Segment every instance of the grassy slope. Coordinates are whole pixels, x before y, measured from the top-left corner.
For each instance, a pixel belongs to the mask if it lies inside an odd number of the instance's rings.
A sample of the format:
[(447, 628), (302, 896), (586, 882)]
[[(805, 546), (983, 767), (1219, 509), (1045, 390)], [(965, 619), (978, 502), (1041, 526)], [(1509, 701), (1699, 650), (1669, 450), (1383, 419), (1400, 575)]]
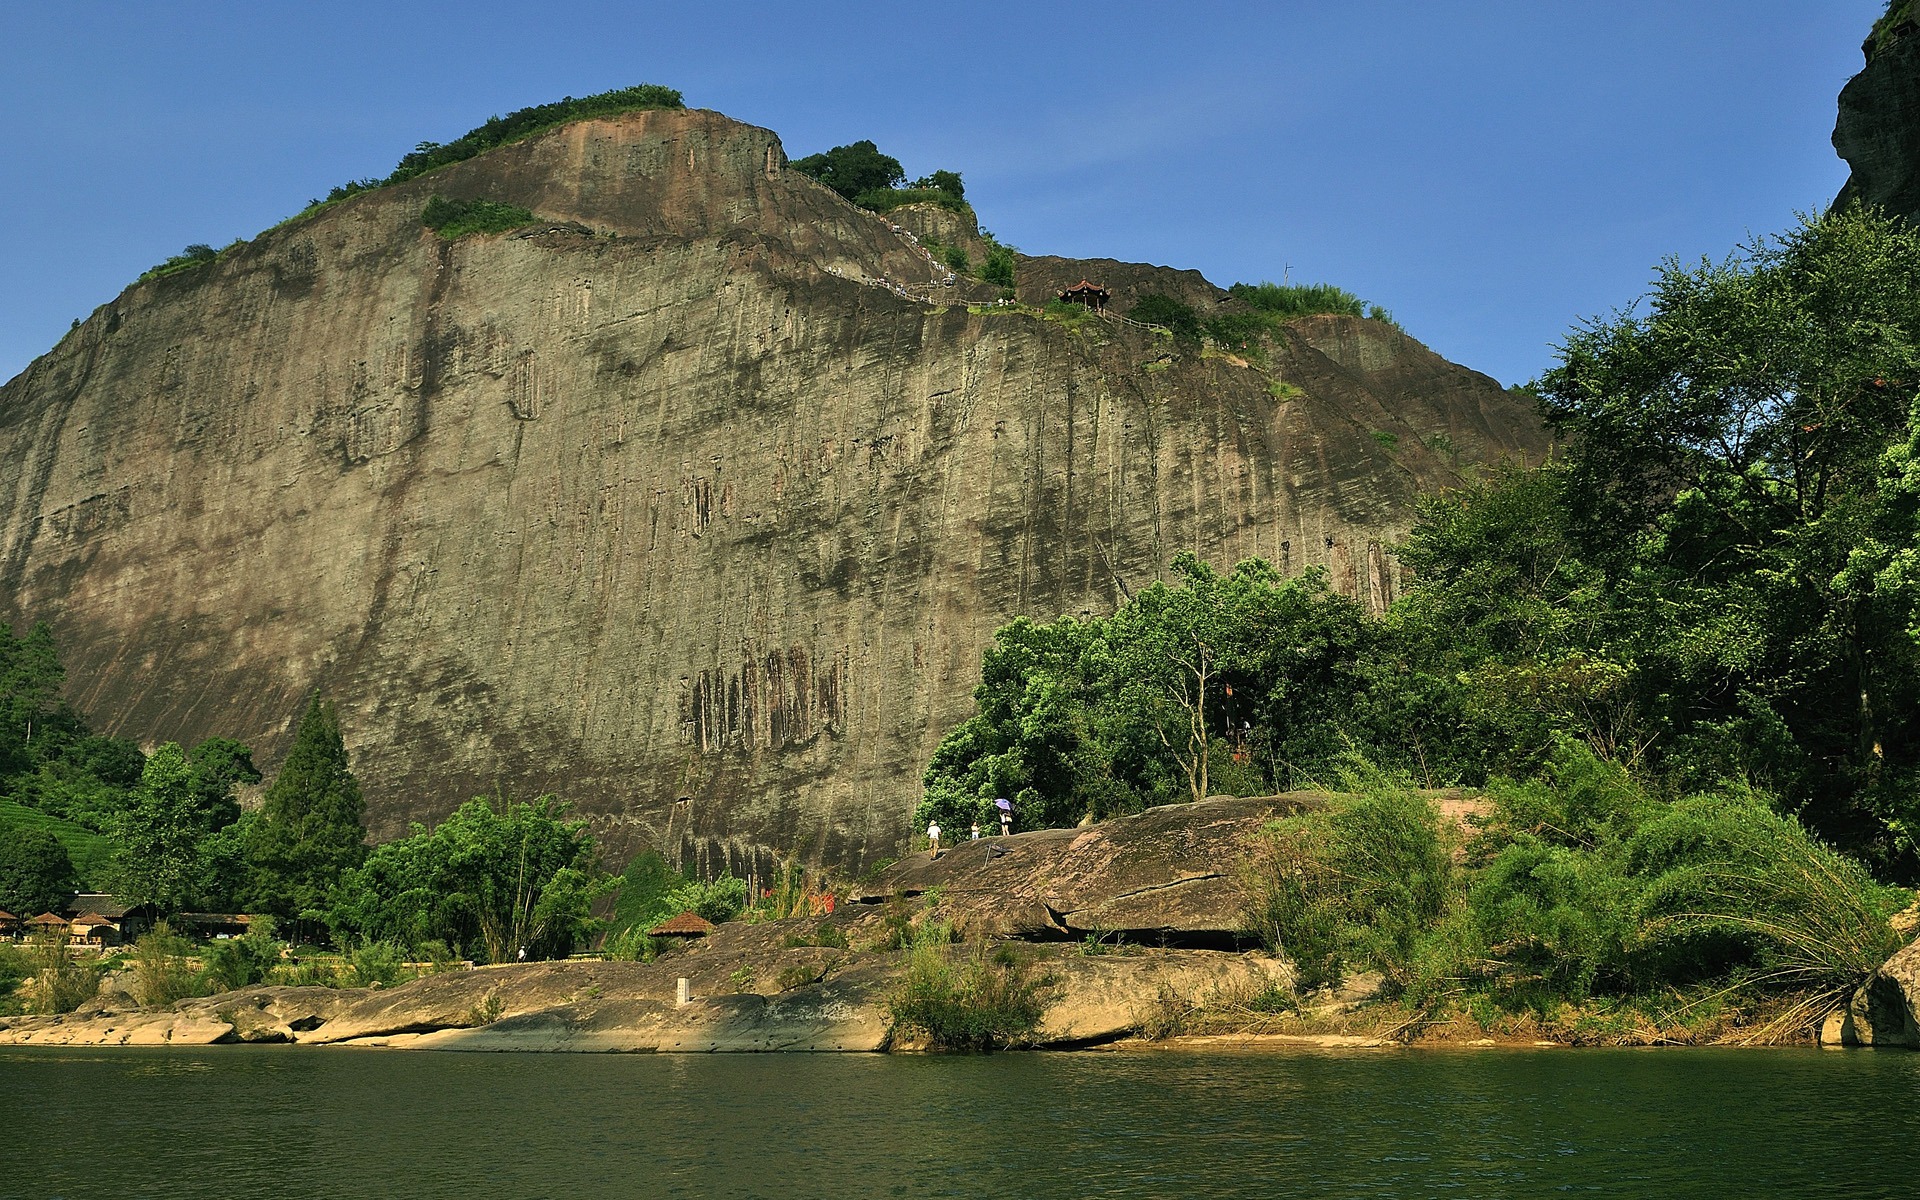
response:
[(0, 837), (15, 829), (43, 829), (53, 834), (66, 848), (81, 879), (89, 886), (96, 886), (101, 877), (111, 851), (110, 839), (82, 826), (8, 800), (0, 800)]

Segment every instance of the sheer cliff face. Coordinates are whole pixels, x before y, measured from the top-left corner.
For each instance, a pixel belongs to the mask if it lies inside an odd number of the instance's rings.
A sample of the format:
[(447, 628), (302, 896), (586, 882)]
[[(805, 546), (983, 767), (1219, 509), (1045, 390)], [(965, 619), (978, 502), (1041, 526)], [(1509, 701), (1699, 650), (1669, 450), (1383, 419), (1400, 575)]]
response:
[[(1473, 462), (1543, 451), (1539, 427), (1495, 385), (1380, 324), (1328, 317), (1295, 325), (1265, 374), (1228, 357), (1172, 356), (1155, 336), (1105, 321), (1080, 330), (987, 304), (968, 310), (969, 284), (931, 289), (941, 305), (902, 299), (874, 279), (924, 288), (937, 273), (905, 236), (788, 169), (775, 136), (708, 112), (655, 112), (573, 125), (272, 231), (206, 269), (131, 287), (0, 392), (0, 618), (51, 618), (66, 649), (72, 698), (108, 729), (155, 739), (237, 735), (275, 761), (310, 690), (335, 696), (378, 837), (486, 791), (557, 792), (591, 814), (616, 855), (648, 842), (710, 868), (787, 855), (851, 864), (898, 851), (929, 750), (969, 706), (983, 644), (1010, 617), (1107, 610), (1187, 547), (1222, 565), (1256, 553), (1294, 570), (1326, 566), (1338, 586), (1379, 607), (1400, 584), (1383, 547), (1407, 528), (1411, 500)], [(512, 200), (554, 220), (531, 231), (445, 243), (419, 225), (420, 207), (431, 194)], [(1050, 263), (1053, 269), (1153, 282), (1157, 268)]]
[(1845, 85), (1840, 95), (1838, 117), (1832, 139), (1836, 151), (1853, 169), (1836, 202), (1838, 206), (1857, 201), (1882, 207), (1909, 220), (1920, 220), (1920, 35), (1909, 21), (1878, 50), (1869, 38), (1869, 63)]

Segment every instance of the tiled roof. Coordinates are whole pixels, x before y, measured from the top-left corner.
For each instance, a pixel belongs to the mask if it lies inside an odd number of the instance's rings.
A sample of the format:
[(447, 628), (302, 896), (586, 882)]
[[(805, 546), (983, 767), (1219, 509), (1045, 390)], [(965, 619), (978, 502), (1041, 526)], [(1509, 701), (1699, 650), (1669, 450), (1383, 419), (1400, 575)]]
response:
[(111, 920), (119, 920), (130, 910), (140, 906), (127, 903), (115, 896), (104, 893), (75, 893), (68, 902), (64, 911), (73, 912), (88, 912), (106, 916)]

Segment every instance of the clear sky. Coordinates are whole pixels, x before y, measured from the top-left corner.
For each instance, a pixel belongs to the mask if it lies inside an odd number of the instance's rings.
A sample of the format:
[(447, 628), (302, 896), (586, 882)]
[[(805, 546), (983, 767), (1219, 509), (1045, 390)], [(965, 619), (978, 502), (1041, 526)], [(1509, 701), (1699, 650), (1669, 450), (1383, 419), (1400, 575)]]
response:
[(1552, 0), (990, 3), (466, 3), (186, 4), (95, 0), (0, 5), (0, 230), (0, 379), (9, 378), (143, 270), (189, 244), (253, 236), (346, 179), (384, 174), (418, 140), (448, 140), (497, 112), (644, 81), (679, 87), (689, 103), (777, 130), (792, 157), (869, 137), (914, 173), (959, 169), (985, 226), (1029, 253), (1103, 256), (1198, 268), (1215, 280), (1333, 281), (1391, 309), (1407, 330), (1447, 356), (1513, 384), (1537, 375), (1571, 322), (1633, 301), (1662, 257), (1716, 255), (1830, 201), (1847, 174), (1829, 145), (1838, 90), (1861, 65), (1859, 47), (1883, 0)]

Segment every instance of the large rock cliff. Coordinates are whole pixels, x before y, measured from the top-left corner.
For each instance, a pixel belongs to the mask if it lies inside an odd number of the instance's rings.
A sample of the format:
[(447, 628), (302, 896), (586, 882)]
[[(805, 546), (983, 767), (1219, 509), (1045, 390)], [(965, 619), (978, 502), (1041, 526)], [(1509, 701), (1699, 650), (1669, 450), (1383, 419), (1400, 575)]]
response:
[[(1446, 362), (1389, 325), (1332, 316), (1296, 323), (1265, 367), (1234, 356), (1175, 352), (1164, 337), (1113, 321), (1065, 323), (994, 303), (995, 288), (943, 279), (898, 219), (864, 213), (788, 167), (776, 136), (708, 111), (655, 111), (573, 124), (276, 228), (202, 269), (131, 286), (0, 391), (0, 619), (50, 618), (67, 653), (71, 697), (107, 729), (153, 739), (237, 735), (274, 762), (306, 693), (335, 696), (378, 837), (486, 791), (557, 792), (594, 817), (615, 856), (644, 842), (708, 870), (788, 854), (851, 865), (898, 850), (928, 752), (969, 706), (982, 646), (1009, 617), (1107, 610), (1187, 547), (1220, 564), (1260, 554), (1291, 570), (1326, 567), (1337, 586), (1378, 608), (1402, 585), (1386, 547), (1408, 527), (1411, 501), (1478, 462), (1544, 450), (1535, 419), (1488, 378)], [(1022, 294), (1087, 274), (1117, 290), (1221, 298), (1198, 274), (1118, 263), (1022, 260)], [(549, 220), (526, 231), (446, 242), (420, 225), (433, 194), (516, 202)]]
[(1839, 206), (1858, 201), (1883, 207), (1910, 220), (1920, 220), (1920, 38), (1910, 3), (1899, 6), (1878, 24), (1862, 48), (1867, 60), (1865, 67), (1846, 84), (1839, 97), (1837, 121), (1832, 139), (1836, 151), (1851, 167), (1851, 175), (1835, 202)]

